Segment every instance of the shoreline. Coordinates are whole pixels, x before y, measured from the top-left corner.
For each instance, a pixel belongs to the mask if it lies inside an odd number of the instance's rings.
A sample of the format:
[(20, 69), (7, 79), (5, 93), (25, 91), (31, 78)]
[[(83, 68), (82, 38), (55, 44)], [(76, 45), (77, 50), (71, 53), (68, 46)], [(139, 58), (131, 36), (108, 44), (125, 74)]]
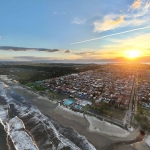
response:
[[(105, 134), (100, 132), (100, 133), (96, 131), (94, 132), (88, 131), (87, 124), (87, 122), (81, 113), (79, 116), (77, 113), (70, 110), (64, 107), (62, 108), (58, 107), (54, 101), (50, 101), (50, 100), (35, 93), (34, 92), (27, 89), (18, 84), (14, 83), (15, 85), (15, 86), (11, 88), (14, 90), (25, 97), (27, 101), (33, 103), (43, 114), (51, 116), (61, 124), (67, 127), (69, 126), (76, 130), (78, 133), (86, 137), (90, 143), (94, 145), (96, 149), (100, 149), (108, 145), (110, 145), (114, 143), (119, 140), (120, 142), (121, 138), (123, 140), (127, 138), (128, 137), (120, 138), (119, 138)], [(13, 83), (9, 83), (7, 84), (13, 85)], [(130, 149), (132, 148), (130, 145)], [(8, 82), (6, 81), (5, 81), (6, 83)], [(124, 149), (119, 149), (122, 150)], [(93, 116), (92, 118), (94, 118)], [(134, 148), (132, 149), (134, 150)], [(126, 150), (128, 150), (127, 148)], [(144, 150), (146, 150), (145, 148)]]

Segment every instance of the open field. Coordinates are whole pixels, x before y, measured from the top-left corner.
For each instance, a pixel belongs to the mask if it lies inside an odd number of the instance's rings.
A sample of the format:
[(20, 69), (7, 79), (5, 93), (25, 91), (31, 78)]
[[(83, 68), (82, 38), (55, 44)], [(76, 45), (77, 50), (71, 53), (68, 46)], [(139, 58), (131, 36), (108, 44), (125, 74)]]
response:
[(122, 121), (125, 115), (125, 112), (124, 111), (120, 111), (120, 110), (112, 108), (108, 108), (107, 111), (112, 114), (112, 117), (121, 121)]

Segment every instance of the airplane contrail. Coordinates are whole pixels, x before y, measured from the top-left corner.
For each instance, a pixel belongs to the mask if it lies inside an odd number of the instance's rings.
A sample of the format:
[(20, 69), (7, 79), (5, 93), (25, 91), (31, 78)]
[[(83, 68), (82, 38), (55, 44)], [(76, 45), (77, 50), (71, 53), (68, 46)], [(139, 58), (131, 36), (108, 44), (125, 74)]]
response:
[(139, 30), (143, 30), (149, 28), (150, 28), (150, 26), (148, 26), (144, 27), (135, 29), (122, 32), (117, 33), (104, 36), (98, 37), (100, 38), (95, 38), (87, 40), (77, 42), (73, 43), (71, 43), (71, 45), (76, 44), (85, 43), (86, 42), (93, 41), (101, 39), (108, 37), (109, 37), (113, 36), (127, 33), (132, 32)]

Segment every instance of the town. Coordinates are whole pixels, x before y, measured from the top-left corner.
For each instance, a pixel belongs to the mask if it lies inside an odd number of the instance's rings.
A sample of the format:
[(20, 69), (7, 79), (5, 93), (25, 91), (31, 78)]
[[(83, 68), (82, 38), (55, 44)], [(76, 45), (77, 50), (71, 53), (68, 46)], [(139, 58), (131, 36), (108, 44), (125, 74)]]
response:
[[(104, 119), (125, 128), (132, 127), (136, 128), (140, 125), (145, 129), (149, 130), (148, 126), (150, 121), (149, 122), (150, 104), (150, 86), (149, 79), (148, 75), (150, 74), (147, 69), (142, 69), (132, 68), (124, 66), (125, 67), (119, 66), (107, 66), (102, 68), (78, 73), (71, 73), (73, 74), (58, 77), (44, 80), (33, 83), (27, 84), (28, 87), (38, 90), (40, 94), (47, 95), (50, 99), (54, 99), (60, 104), (72, 110), (84, 113), (88, 113), (89, 115), (93, 115), (100, 119)], [(147, 120), (148, 123), (142, 122), (143, 118)]]

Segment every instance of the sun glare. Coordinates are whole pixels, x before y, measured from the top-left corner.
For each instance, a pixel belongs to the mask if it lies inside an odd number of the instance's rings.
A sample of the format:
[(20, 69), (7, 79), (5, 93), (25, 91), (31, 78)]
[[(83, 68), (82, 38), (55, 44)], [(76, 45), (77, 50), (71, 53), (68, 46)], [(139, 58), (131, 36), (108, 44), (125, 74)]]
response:
[(125, 52), (125, 56), (128, 58), (136, 58), (141, 56), (141, 51), (137, 50), (130, 50)]

